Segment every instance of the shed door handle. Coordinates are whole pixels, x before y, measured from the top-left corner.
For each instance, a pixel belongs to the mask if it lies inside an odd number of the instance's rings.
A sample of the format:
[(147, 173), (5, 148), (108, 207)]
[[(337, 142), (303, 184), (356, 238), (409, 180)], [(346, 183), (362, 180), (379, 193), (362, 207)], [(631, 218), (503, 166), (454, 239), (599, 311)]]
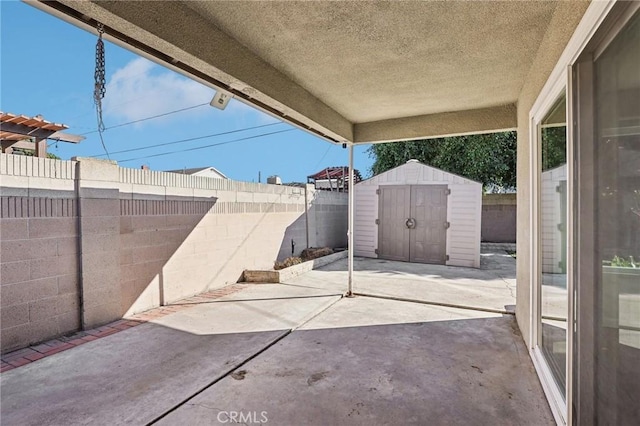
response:
[(416, 224), (416, 223), (415, 219), (411, 218), (408, 218), (405, 223), (405, 224), (408, 229), (412, 229), (415, 228)]

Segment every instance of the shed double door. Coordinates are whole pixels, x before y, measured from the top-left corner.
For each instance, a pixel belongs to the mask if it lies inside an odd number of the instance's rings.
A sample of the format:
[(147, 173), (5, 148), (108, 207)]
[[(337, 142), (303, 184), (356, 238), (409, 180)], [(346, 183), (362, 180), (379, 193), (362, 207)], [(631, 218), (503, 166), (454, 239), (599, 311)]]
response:
[(447, 185), (413, 185), (397, 186), (380, 186), (379, 203), (378, 257), (386, 259), (419, 263), (440, 264), (446, 264), (447, 201), (448, 189)]

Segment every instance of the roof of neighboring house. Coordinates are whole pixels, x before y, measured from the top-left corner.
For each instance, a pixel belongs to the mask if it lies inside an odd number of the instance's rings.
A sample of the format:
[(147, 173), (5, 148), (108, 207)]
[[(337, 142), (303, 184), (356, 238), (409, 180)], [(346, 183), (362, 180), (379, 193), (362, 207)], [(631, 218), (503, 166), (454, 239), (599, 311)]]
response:
[(188, 168), (172, 170), (168, 170), (165, 172), (184, 174), (188, 174), (190, 175), (207, 169), (210, 167), (201, 167), (197, 168)]
[[(310, 179), (318, 180), (327, 179), (336, 179), (346, 177), (344, 178), (348, 179), (349, 172), (349, 167), (345, 166), (339, 166), (335, 167), (328, 167), (312, 175), (307, 176)], [(354, 169), (354, 175), (356, 183), (362, 179), (360, 172), (356, 169)]]
[(195, 175), (199, 173), (204, 171), (211, 170), (218, 174), (222, 177), (228, 180), (227, 176), (215, 168), (210, 166), (206, 166), (208, 167), (186, 168), (174, 170), (167, 170), (166, 172), (182, 174), (189, 175)]

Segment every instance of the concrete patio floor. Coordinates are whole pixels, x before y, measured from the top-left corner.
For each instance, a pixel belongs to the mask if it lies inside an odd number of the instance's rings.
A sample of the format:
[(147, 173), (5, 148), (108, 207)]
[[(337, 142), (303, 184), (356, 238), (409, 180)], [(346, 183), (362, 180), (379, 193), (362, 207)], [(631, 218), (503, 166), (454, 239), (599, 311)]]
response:
[[(481, 253), (481, 269), (401, 262), (357, 257), (354, 260), (354, 292), (366, 295), (424, 302), (432, 304), (501, 313), (514, 313), (516, 300), (516, 263), (514, 258), (501, 250), (492, 250)], [(347, 260), (343, 259), (290, 280), (285, 284), (337, 291), (346, 291), (347, 273)]]
[[(488, 424), (553, 425), (552, 416), (512, 315), (367, 297), (343, 298), (332, 288), (317, 288), (315, 274), (306, 274), (291, 284), (257, 284), (227, 296), (180, 311), (6, 372), (0, 376), (2, 425), (149, 424), (231, 424), (233, 416), (247, 424), (295, 424)], [(410, 283), (409, 273), (397, 271)]]
[(403, 424), (456, 425), (542, 425), (554, 423), (546, 401), (512, 316), (362, 297), (342, 300), (289, 335), (260, 355), (160, 420), (159, 424), (212, 424), (228, 418), (228, 412), (252, 413), (258, 416), (264, 412), (270, 423), (290, 425), (392, 425)]

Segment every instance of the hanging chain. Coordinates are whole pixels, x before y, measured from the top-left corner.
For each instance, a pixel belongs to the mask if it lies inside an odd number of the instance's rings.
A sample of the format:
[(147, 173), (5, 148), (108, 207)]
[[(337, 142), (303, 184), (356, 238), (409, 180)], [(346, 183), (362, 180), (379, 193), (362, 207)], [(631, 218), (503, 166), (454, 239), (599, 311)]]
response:
[(96, 46), (95, 65), (94, 82), (95, 80), (94, 95), (94, 100), (98, 116), (98, 128), (104, 130), (104, 125), (102, 121), (102, 100), (106, 93), (105, 64), (104, 42), (103, 42), (102, 37), (104, 30), (104, 25), (99, 23), (97, 28), (98, 32), (98, 38)]
[(94, 81), (94, 101), (96, 108), (98, 133), (103, 147), (109, 159), (109, 154), (106, 148), (103, 138), (103, 131), (106, 129), (103, 121), (102, 100), (106, 93), (105, 49), (102, 37), (104, 33), (104, 25), (98, 22), (97, 26), (98, 38), (96, 45), (96, 47)]

